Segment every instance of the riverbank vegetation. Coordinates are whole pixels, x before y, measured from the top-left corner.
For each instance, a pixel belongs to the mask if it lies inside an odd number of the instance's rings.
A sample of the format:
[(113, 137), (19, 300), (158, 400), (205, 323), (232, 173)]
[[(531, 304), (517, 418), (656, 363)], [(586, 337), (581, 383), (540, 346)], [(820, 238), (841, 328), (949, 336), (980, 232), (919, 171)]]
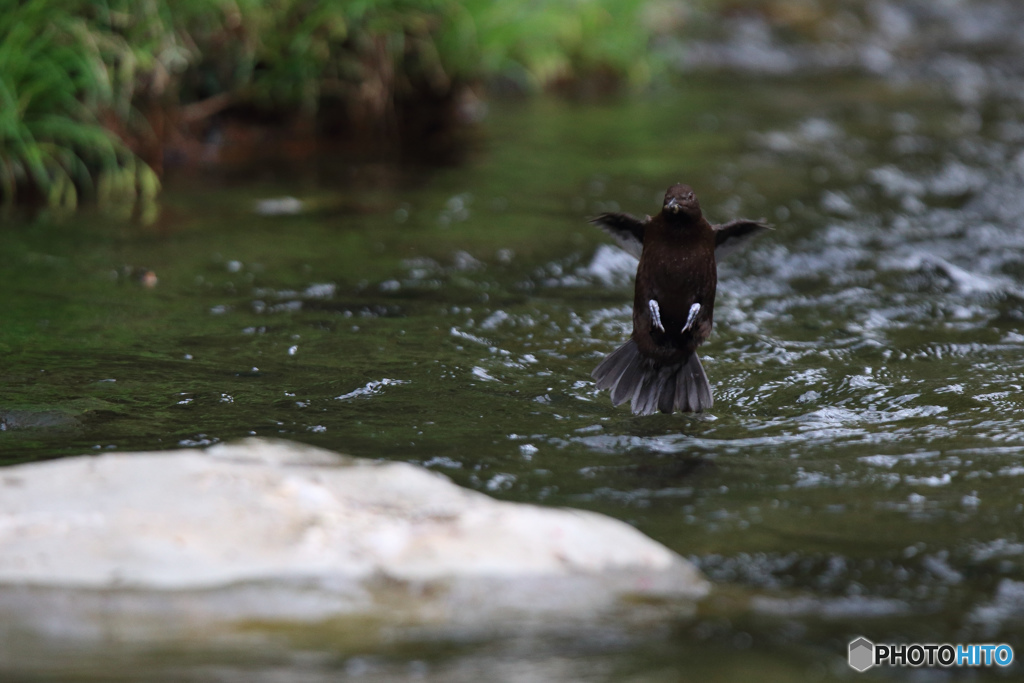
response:
[(0, 203), (36, 203), (72, 208), (83, 198), (105, 203), (131, 203), (156, 195), (165, 158), (187, 159), (221, 132), (224, 121), (246, 121), (314, 135), (335, 134), (414, 142), (462, 117), (470, 117), (479, 85), (490, 82), (506, 90), (527, 92), (550, 88), (612, 88), (625, 84), (642, 85), (652, 78), (651, 39), (665, 25), (677, 4), (643, 5), (627, 0), (504, 2), (477, 0), (0, 0)]

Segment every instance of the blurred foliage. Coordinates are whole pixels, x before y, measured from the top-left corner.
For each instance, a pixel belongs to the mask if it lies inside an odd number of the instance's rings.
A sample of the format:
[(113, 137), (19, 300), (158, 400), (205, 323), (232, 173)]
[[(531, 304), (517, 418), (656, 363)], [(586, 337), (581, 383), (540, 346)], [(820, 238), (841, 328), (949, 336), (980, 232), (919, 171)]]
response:
[(446, 29), (438, 38), (438, 49), (459, 76), (491, 76), (498, 74), (512, 78), (526, 89), (540, 88), (565, 80), (590, 77), (602, 72), (643, 85), (650, 78), (651, 66), (648, 50), (653, 27), (640, 16), (645, 6), (659, 3), (639, 3), (633, 0), (537, 0), (530, 2), (494, 2), (490, 0), (461, 0)]
[(355, 122), (387, 119), (398, 100), (414, 103), (423, 95), (435, 102), (453, 98), (462, 86), (501, 77), (525, 92), (596, 76), (613, 83), (643, 84), (652, 76), (648, 48), (653, 28), (639, 15), (643, 5), (632, 0), (529, 0), (502, 2), (487, 0), (0, 0), (0, 196), (4, 204), (36, 198), (52, 206), (75, 207), (81, 194), (117, 204), (152, 197), (160, 186), (156, 174), (143, 160), (158, 161), (166, 134), (164, 125), (178, 126), (240, 104), (275, 111), (313, 113), (327, 97), (344, 104)]
[(118, 137), (99, 124), (101, 113), (115, 102), (104, 37), (71, 12), (80, 2), (44, 0), (4, 0), (0, 14), (0, 190), (5, 204), (15, 200), (19, 188), (32, 187), (50, 206), (75, 207), (79, 188), (94, 192), (100, 200), (121, 200), (154, 195), (159, 184), (154, 173), (134, 155)]

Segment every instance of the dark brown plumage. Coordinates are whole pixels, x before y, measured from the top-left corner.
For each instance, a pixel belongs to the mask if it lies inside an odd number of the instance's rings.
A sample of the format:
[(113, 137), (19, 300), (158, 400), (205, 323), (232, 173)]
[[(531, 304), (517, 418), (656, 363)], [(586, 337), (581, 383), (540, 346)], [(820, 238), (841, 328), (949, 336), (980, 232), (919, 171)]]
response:
[(689, 186), (677, 183), (668, 189), (661, 213), (643, 220), (621, 213), (602, 214), (591, 221), (611, 234), (622, 247), (640, 259), (636, 277), (633, 312), (633, 331), (630, 340), (607, 356), (592, 373), (599, 389), (610, 389), (614, 406), (630, 400), (634, 414), (671, 413), (676, 410), (698, 412), (711, 408), (713, 401), (711, 388), (696, 351), (711, 333), (717, 281), (716, 253), (719, 257), (743, 240), (770, 227), (762, 222), (743, 220), (713, 226), (704, 218), (695, 194)]

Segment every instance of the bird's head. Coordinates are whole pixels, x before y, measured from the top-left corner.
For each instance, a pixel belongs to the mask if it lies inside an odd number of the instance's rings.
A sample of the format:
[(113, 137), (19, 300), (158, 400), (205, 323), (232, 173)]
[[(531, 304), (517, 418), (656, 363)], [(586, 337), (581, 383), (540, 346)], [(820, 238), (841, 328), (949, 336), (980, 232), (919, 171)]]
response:
[(702, 216), (699, 202), (692, 188), (684, 184), (675, 184), (666, 191), (663, 207), (663, 212), (667, 217), (694, 220), (699, 220)]

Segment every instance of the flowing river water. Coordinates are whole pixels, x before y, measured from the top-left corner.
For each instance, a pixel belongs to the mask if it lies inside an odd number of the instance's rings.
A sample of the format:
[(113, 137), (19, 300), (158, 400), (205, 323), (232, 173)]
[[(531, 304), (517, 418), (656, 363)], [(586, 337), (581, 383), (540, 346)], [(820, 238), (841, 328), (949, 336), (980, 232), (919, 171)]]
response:
[[(803, 59), (810, 67), (767, 76), (718, 62), (712, 46), (694, 53), (709, 62), (676, 90), (604, 102), (494, 101), (464, 159), (449, 167), (318, 158), (170, 176), (158, 220), (146, 226), (98, 212), (0, 225), (0, 460), (6, 464), (85, 453), (201, 445), (256, 435), (288, 438), (360, 456), (416, 462), (500, 499), (592, 509), (626, 521), (697, 563), (717, 587), (695, 618), (669, 620), (641, 636), (613, 632), (518, 643), (479, 641), (381, 646), (303, 659), (280, 654), (237, 666), (239, 680), (335, 680), (343, 674), (363, 679), (499, 680), (817, 680), (858, 676), (845, 666), (846, 645), (859, 634), (878, 642), (1007, 642), (1024, 656), (1024, 92), (1019, 50), (993, 53), (971, 41), (961, 52), (938, 52), (883, 75), (822, 67), (811, 55), (765, 46), (760, 65)], [(701, 353), (717, 399), (711, 414), (635, 417), (595, 390), (589, 372), (629, 331), (633, 262), (586, 220), (605, 210), (654, 213), (669, 183), (691, 183), (712, 221), (766, 217), (777, 229), (721, 264), (715, 331)], [(258, 201), (282, 196), (297, 213), (257, 212)], [(159, 281), (147, 288), (134, 273), (149, 268)], [(1011, 3), (981, 3), (1019, 17)], [(974, 679), (1013, 673), (974, 671)]]

